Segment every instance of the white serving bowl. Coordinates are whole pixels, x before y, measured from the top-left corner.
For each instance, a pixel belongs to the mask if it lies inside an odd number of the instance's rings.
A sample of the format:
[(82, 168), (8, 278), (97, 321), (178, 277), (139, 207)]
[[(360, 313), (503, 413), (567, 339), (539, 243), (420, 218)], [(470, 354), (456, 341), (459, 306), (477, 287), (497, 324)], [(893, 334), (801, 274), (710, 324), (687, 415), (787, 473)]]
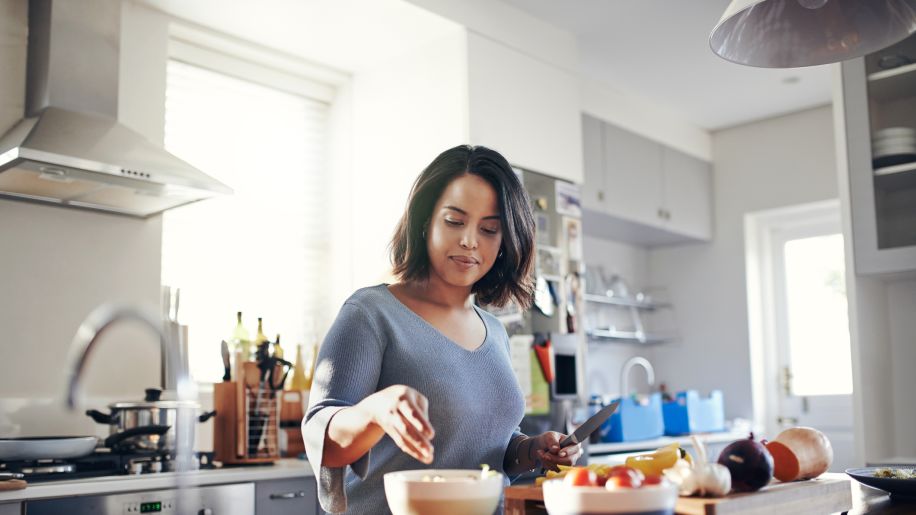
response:
[[(394, 515), (492, 515), (498, 505), (503, 489), (503, 474), (497, 474), (481, 479), (481, 469), (422, 469), (386, 473), (384, 477), (384, 486), (388, 507)], [(439, 481), (423, 480), (439, 476)]]
[(673, 515), (678, 495), (677, 487), (669, 484), (643, 486), (635, 489), (624, 488), (609, 490), (604, 487), (572, 486), (566, 484), (561, 480), (550, 480), (543, 483), (544, 502), (549, 515), (621, 515), (626, 514), (637, 515)]

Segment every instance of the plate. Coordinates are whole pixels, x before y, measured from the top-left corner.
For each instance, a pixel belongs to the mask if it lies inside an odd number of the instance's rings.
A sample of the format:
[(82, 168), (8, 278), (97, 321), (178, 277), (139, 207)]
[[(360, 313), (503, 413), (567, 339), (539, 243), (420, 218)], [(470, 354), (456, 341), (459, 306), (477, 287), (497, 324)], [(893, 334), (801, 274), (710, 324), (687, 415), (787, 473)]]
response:
[(875, 471), (882, 468), (901, 468), (908, 469), (913, 468), (912, 464), (907, 466), (895, 466), (852, 468), (844, 471), (850, 476), (862, 484), (888, 492), (894, 500), (899, 500), (916, 501), (916, 479), (904, 479), (880, 478), (874, 476)]

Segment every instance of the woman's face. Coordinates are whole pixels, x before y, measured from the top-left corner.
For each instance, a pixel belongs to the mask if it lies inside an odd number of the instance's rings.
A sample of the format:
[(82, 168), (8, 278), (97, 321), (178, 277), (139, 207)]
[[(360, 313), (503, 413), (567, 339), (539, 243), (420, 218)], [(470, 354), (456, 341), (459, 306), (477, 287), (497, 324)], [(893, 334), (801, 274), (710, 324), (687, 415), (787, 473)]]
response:
[(498, 198), (495, 190), (487, 181), (477, 175), (465, 174), (451, 182), (445, 189), (434, 207), (427, 231), (427, 247), (430, 263), (430, 271), (449, 285), (471, 287), (489, 272), (496, 260), (501, 247), (502, 231)]

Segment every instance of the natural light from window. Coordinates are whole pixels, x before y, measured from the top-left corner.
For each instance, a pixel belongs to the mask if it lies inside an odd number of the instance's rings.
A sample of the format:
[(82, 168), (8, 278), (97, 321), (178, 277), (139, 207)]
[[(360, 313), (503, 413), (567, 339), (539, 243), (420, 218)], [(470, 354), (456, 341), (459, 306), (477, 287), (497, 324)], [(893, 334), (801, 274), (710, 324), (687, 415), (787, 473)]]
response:
[(788, 308), (789, 357), (793, 376), (791, 393), (800, 396), (851, 394), (853, 389), (845, 278), (843, 238), (841, 233), (786, 241), (784, 249), (786, 290)]
[(325, 215), (326, 184), (323, 161), (328, 104), (176, 61), (168, 62), (165, 143), (168, 150), (233, 188), (236, 194), (202, 202), (166, 212), (163, 218), (162, 283), (181, 290), (179, 320), (189, 326), (189, 363), (196, 381), (219, 381), (222, 374), (219, 342), (230, 337), (236, 322), (236, 311), (242, 311), (244, 324), (253, 338), (257, 329), (257, 317), (264, 317), (264, 331), (272, 341), (279, 332), (288, 360), (295, 357), (295, 345), (312, 341), (313, 321), (326, 286), (328, 246)]

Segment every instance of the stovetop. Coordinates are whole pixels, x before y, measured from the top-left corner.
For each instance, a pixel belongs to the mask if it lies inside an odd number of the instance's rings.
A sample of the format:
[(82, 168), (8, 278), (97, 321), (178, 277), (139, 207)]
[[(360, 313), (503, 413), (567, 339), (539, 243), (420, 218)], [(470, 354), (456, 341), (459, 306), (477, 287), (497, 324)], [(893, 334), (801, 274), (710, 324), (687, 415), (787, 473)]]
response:
[[(176, 465), (169, 453), (153, 452), (142, 452), (118, 453), (99, 448), (94, 453), (84, 457), (62, 460), (49, 460), (0, 462), (0, 472), (17, 472), (25, 475), (25, 480), (31, 483), (89, 478), (118, 475), (146, 475), (174, 471)], [(190, 466), (194, 469), (213, 469), (213, 452), (197, 452)]]

